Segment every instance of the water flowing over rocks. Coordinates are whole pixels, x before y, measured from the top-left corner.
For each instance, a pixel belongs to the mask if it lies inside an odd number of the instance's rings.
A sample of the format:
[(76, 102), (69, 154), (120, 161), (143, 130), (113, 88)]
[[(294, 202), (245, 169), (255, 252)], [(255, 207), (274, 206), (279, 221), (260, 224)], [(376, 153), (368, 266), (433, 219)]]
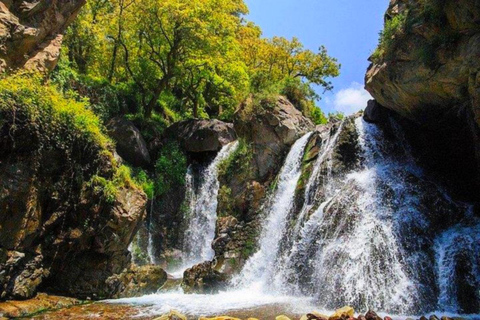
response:
[[(451, 199), (434, 178), (426, 174), (415, 162), (400, 125), (390, 116), (382, 128), (365, 122), (357, 115), (338, 122), (332, 123), (299, 140), (291, 151), (280, 174), (274, 191), (267, 198), (261, 236), (256, 250), (233, 281), (234, 287), (295, 295), (314, 296), (318, 304), (327, 310), (343, 304), (349, 304), (361, 309), (372, 307), (378, 310), (403, 314), (431, 311), (437, 308), (454, 313), (469, 312), (475, 308), (475, 304), (464, 299), (461, 291), (447, 293), (454, 306), (448, 307), (441, 301), (442, 295), (436, 288), (444, 281), (454, 288), (456, 283), (469, 283), (465, 287), (469, 291), (478, 284), (474, 269), (478, 264), (474, 240), (465, 233), (458, 244), (464, 243), (458, 255), (454, 249), (447, 249), (450, 258), (441, 258), (433, 240), (454, 226), (475, 226), (479, 223), (472, 215), (471, 206)], [(454, 266), (465, 265), (463, 256), (468, 252), (470, 264), (465, 266), (468, 276), (453, 271)], [(435, 278), (440, 273), (456, 274), (450, 278)], [(280, 204), (281, 208), (271, 209)], [(418, 270), (417, 265), (425, 266)], [(288, 172), (285, 168), (295, 169)]]
[[(149, 203), (148, 214), (146, 222), (139, 232), (136, 243), (142, 253), (148, 253), (148, 263), (158, 263), (165, 267), (179, 268), (182, 264), (182, 252), (184, 248), (184, 233), (188, 231), (189, 220), (187, 216), (191, 209), (197, 210), (189, 207), (195, 203), (187, 203), (189, 199), (194, 200), (205, 187), (202, 203), (206, 203), (210, 198), (208, 191), (214, 190), (216, 179), (216, 166), (223, 156), (217, 159), (217, 163), (211, 166), (220, 151), (233, 142), (237, 137), (232, 125), (218, 120), (192, 120), (180, 121), (166, 129), (165, 133), (157, 140), (162, 141), (157, 145), (149, 146), (152, 155), (156, 154), (166, 146), (173, 144), (178, 144), (181, 151), (187, 159), (188, 170), (185, 174), (185, 184), (174, 186), (167, 194), (157, 197)], [(204, 260), (197, 260), (187, 266), (189, 267)]]
[(4, 72), (22, 68), (44, 72), (51, 71), (56, 65), (60, 52), (64, 30), (75, 18), (81, 7), (87, 2), (83, 0), (57, 0), (49, 1), (45, 0), (35, 1), (31, 0), (23, 1), (7, 1), (0, 1), (0, 37), (2, 45), (0, 47), (0, 71)]

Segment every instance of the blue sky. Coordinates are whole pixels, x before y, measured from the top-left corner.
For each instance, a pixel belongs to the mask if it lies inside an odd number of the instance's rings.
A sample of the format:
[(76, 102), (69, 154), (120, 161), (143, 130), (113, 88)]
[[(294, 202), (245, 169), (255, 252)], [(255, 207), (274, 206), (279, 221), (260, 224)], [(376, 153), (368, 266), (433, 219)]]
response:
[(340, 76), (332, 80), (334, 86), (334, 90), (325, 94), (318, 104), (326, 113), (330, 112), (339, 111), (349, 114), (363, 108), (370, 97), (368, 93), (363, 90), (364, 75), (369, 63), (367, 59), (376, 47), (378, 40), (378, 34), (383, 26), (383, 16), (388, 6), (389, 0), (245, 0), (250, 10), (248, 19), (254, 22), (262, 28), (265, 37), (282, 36), (289, 38), (295, 36), (301, 40), (307, 49), (317, 50), (320, 45), (325, 45), (330, 55), (338, 59), (342, 66)]

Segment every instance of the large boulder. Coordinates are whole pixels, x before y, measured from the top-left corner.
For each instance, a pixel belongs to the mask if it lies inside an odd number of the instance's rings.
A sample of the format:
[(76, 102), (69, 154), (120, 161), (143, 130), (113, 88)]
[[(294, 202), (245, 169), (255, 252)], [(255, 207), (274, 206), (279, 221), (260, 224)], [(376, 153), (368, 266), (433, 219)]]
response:
[(192, 153), (217, 152), (224, 146), (237, 139), (237, 136), (232, 124), (223, 122), (219, 120), (199, 120), (194, 119), (177, 122), (165, 130), (165, 138), (178, 141), (178, 142), (184, 151)]
[(110, 136), (116, 141), (116, 149), (119, 155), (125, 160), (131, 164), (138, 167), (147, 167), (151, 162), (151, 160), (147, 145), (140, 132), (132, 122), (121, 117), (116, 117), (109, 121), (107, 125)]
[(86, 2), (86, 0), (33, 0), (17, 1), (5, 0), (0, 2), (0, 37), (2, 45), (0, 47), (0, 72), (9, 71), (22, 68), (44, 72), (51, 70), (55, 67), (58, 59), (62, 42), (62, 34), (76, 16), (80, 9)]
[(182, 286), (186, 292), (194, 293), (209, 294), (217, 292), (226, 286), (226, 279), (225, 275), (215, 270), (215, 263), (208, 261), (203, 263), (198, 264), (190, 268), (185, 271), (183, 277)]
[(125, 298), (146, 295), (155, 293), (164, 285), (167, 280), (167, 274), (161, 267), (154, 265), (149, 265), (140, 267), (132, 265), (131, 267), (120, 274), (112, 276), (106, 282), (110, 292), (109, 296), (116, 298)]
[(281, 164), (285, 155), (296, 140), (309, 131), (313, 131), (315, 127), (311, 121), (305, 117), (284, 96), (278, 96), (275, 102), (267, 106), (255, 104), (252, 98), (243, 103), (235, 116), (235, 129), (239, 135), (253, 144), (255, 167), (259, 180), (265, 180), (268, 176), (276, 174), (278, 168)]

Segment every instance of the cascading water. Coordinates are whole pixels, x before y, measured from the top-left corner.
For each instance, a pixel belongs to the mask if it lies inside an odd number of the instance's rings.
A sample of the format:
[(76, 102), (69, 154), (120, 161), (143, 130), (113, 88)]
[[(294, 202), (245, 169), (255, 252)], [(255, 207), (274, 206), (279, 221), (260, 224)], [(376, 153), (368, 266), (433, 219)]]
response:
[(295, 192), (301, 173), (301, 165), (304, 152), (306, 146), (312, 133), (308, 133), (298, 140), (292, 147), (279, 174), (277, 185), (275, 191), (268, 200), (266, 206), (266, 219), (263, 225), (263, 230), (259, 242), (259, 249), (250, 259), (239, 276), (234, 281), (237, 285), (257, 283), (257, 286), (264, 286), (263, 280), (269, 279), (267, 275), (271, 267), (275, 260), (280, 247), (279, 245), (282, 238), (282, 233), (286, 230), (287, 217), (293, 206)]
[(232, 142), (222, 148), (210, 165), (201, 173), (200, 181), (198, 188), (194, 184), (194, 179), (192, 169), (188, 169), (186, 177), (186, 205), (189, 208), (187, 216), (187, 227), (184, 234), (183, 245), (183, 264), (179, 272), (198, 263), (210, 260), (214, 257), (214, 251), (211, 245), (215, 235), (215, 231), (217, 215), (217, 198), (219, 189), (218, 172), (218, 166), (224, 160), (238, 147), (238, 142)]
[[(333, 309), (341, 305), (352, 305), (360, 309), (372, 309), (405, 314), (435, 310), (437, 286), (433, 256), (433, 239), (435, 235), (428, 231), (439, 221), (458, 216), (469, 210), (467, 206), (455, 203), (434, 183), (425, 178), (420, 168), (416, 166), (399, 132), (395, 132), (397, 136), (396, 143), (386, 139), (380, 129), (358, 118), (355, 122), (358, 146), (361, 151), (356, 168), (349, 172), (332, 172), (331, 163), (343, 127), (343, 123), (323, 141), (316, 163), (308, 182), (303, 204), (300, 209), (293, 227), (290, 231), (286, 217), (293, 208), (293, 193), (295, 188), (291, 187), (291, 195), (287, 198), (280, 187), (272, 197), (277, 205), (267, 211), (267, 215), (259, 245), (260, 249), (246, 264), (236, 281), (237, 286), (258, 288), (260, 283), (263, 291), (295, 295), (314, 296), (321, 307)], [(291, 152), (285, 164), (299, 163), (303, 156), (302, 152)], [(300, 139), (296, 146), (304, 148), (306, 142)], [(282, 170), (279, 178), (282, 182), (286, 170)], [(279, 243), (287, 243), (281, 249)], [(429, 203), (431, 198), (435, 199), (435, 203)], [(392, 123), (394, 129), (399, 129)]]
[[(478, 312), (480, 308), (480, 302), (478, 298), (480, 285), (480, 222), (473, 218), (467, 223), (463, 223), (455, 226), (447, 230), (436, 239), (435, 246), (437, 280), (439, 285), (439, 292), (438, 307), (452, 313), (472, 312), (470, 313)], [(474, 307), (470, 310), (465, 310), (459, 300), (459, 292), (465, 300), (473, 300)]]
[[(239, 274), (233, 280), (230, 290), (212, 296), (175, 293), (142, 298), (135, 302), (152, 304), (157, 299), (160, 310), (166, 305), (197, 314), (207, 313), (211, 305), (217, 313), (240, 308), (250, 308), (267, 304), (286, 304), (291, 311), (296, 305), (303, 312), (315, 309), (331, 310), (347, 304), (362, 312), (372, 309), (384, 312), (402, 314), (420, 314), (437, 310), (454, 313), (478, 313), (480, 297), (480, 222), (475, 218), (469, 205), (453, 201), (443, 189), (416, 165), (400, 129), (392, 119), (390, 136), (386, 136), (383, 130), (358, 118), (347, 118), (344, 122), (332, 126), (329, 132), (309, 133), (298, 140), (291, 149), (278, 176), (275, 189), (267, 198), (263, 207), (262, 231), (258, 243), (258, 251), (250, 257)], [(217, 191), (216, 165), (234, 146), (223, 151), (205, 172), (201, 189), (190, 196), (192, 214), (186, 239), (192, 263), (210, 259), (214, 255), (209, 246), (214, 234)], [(321, 135), (321, 144), (302, 197), (297, 193), (303, 170), (307, 147), (315, 135)], [(344, 150), (355, 149), (356, 159), (352, 166), (337, 165), (346, 161)], [(312, 296), (314, 305), (309, 304)]]

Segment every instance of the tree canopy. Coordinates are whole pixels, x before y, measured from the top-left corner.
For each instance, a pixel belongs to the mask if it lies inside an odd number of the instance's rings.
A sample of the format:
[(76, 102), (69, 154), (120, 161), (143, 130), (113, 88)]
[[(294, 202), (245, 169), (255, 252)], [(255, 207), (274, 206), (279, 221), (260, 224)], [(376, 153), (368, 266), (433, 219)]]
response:
[(264, 38), (260, 28), (244, 18), (249, 11), (243, 1), (233, 0), (90, 0), (66, 35), (67, 54), (63, 57), (74, 73), (84, 78), (94, 78), (116, 88), (121, 87), (123, 92), (127, 91), (135, 107), (133, 111), (149, 119), (154, 113), (167, 117), (175, 114), (177, 118), (200, 117), (213, 117), (227, 119), (231, 117), (237, 105), (249, 95), (273, 89), (284, 94), (295, 92), (299, 102), (295, 101), (297, 107), (318, 122), (319, 111), (314, 102), (319, 98), (312, 89), (313, 84), (318, 85), (329, 91), (332, 87), (328, 79), (339, 75), (339, 66), (336, 60), (330, 57), (323, 46), (316, 52), (305, 49), (297, 38), (287, 39), (280, 37)]

